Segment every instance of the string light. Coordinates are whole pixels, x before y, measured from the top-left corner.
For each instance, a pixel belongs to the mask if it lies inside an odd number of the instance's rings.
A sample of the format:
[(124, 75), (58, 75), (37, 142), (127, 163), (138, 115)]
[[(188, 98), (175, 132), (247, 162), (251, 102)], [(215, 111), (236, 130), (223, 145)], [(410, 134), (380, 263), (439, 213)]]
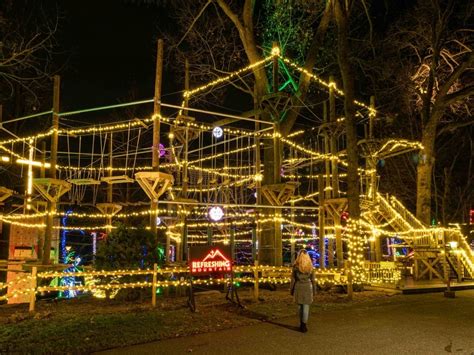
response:
[[(315, 74), (310, 72), (307, 70), (301, 67), (288, 58), (282, 57), (280, 55), (280, 59), (291, 67), (304, 74), (312, 79), (319, 84), (329, 89), (333, 89), (335, 93), (341, 96), (345, 95), (343, 91), (337, 87), (336, 82), (327, 82), (322, 79)], [(377, 111), (373, 108), (366, 104), (357, 100), (352, 101), (357, 105), (364, 108), (368, 110), (371, 117), (376, 115)]]
[(225, 77), (221, 77), (204, 85), (203, 85), (192, 90), (188, 90), (183, 93), (183, 97), (188, 98), (195, 94), (217, 85), (224, 82), (229, 81), (240, 76), (240, 75), (257, 67), (264, 64), (268, 63), (273, 59), (276, 54), (272, 54), (272, 55), (265, 58), (261, 60), (233, 72)]
[[(105, 297), (105, 293), (97, 291), (116, 291), (121, 289), (159, 287), (165, 288), (169, 287), (190, 286), (190, 281), (184, 277), (177, 280), (157, 280), (155, 284), (149, 281), (120, 282), (121, 277), (144, 276), (149, 277), (153, 275), (154, 271), (149, 269), (144, 270), (82, 271), (73, 272), (53, 271), (40, 272), (34, 277), (29, 274), (5, 284), (0, 284), (0, 290), (23, 283), (29, 286), (14, 289), (11, 293), (0, 297), (0, 300), (6, 300), (24, 295), (41, 294), (51, 292), (71, 290), (86, 292), (90, 292), (99, 297)], [(240, 275), (233, 278), (234, 283), (253, 283), (257, 280), (253, 277), (257, 272), (263, 275), (257, 278), (259, 283), (281, 284), (290, 283), (292, 267), (284, 267), (259, 265), (257, 266), (235, 266), (233, 271), (237, 274), (250, 274), (251, 276)], [(365, 268), (364, 272), (364, 279), (369, 279), (374, 283), (397, 282), (401, 276), (397, 269), (383, 268), (373, 270)], [(330, 285), (347, 283), (344, 268), (335, 270), (315, 270), (315, 278), (317, 283)], [(40, 286), (33, 288), (28, 285), (37, 284), (39, 279), (48, 279), (66, 277), (72, 276), (86, 280), (86, 285)], [(157, 268), (156, 275), (168, 277), (172, 275), (189, 273), (188, 268), (182, 267)], [(208, 277), (210, 278), (193, 279), (193, 284), (209, 286), (229, 283), (229, 279)], [(97, 282), (98, 278), (103, 277), (111, 278), (115, 281), (107, 283)]]

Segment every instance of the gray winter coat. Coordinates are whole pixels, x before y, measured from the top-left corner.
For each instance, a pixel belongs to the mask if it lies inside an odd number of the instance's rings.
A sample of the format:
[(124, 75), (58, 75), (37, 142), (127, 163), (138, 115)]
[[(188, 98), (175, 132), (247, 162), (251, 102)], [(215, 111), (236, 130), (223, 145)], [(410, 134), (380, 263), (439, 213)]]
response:
[(290, 288), (291, 286), (291, 292), (294, 297), (295, 303), (300, 304), (311, 304), (313, 301), (313, 295), (315, 294), (316, 288), (313, 272), (309, 273), (301, 273), (297, 268), (293, 268), (292, 276), (291, 281)]

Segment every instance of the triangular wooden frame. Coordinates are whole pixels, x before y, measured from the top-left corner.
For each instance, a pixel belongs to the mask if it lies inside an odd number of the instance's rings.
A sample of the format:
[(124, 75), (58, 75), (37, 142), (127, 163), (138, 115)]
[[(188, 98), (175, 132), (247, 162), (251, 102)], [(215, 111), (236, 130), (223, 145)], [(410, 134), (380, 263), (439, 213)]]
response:
[(2, 202), (6, 200), (8, 198), (13, 195), (14, 191), (2, 186), (0, 186), (0, 202)]
[(166, 173), (160, 172), (139, 172), (134, 175), (136, 180), (145, 192), (149, 198), (153, 201), (158, 201), (159, 197), (174, 184), (174, 179), (172, 175)]
[(110, 215), (113, 216), (117, 214), (118, 212), (122, 210), (122, 205), (114, 203), (97, 203), (95, 206), (96, 208), (104, 214)]
[(36, 179), (33, 179), (33, 185), (36, 190), (46, 199), (51, 202), (57, 202), (63, 194), (67, 193), (71, 188), (71, 184), (66, 181), (58, 179), (46, 178), (40, 178)]
[(293, 196), (296, 189), (299, 184), (298, 182), (290, 182), (292, 181), (284, 183), (267, 185), (262, 186), (261, 189), (263, 195), (272, 206), (281, 206), (289, 200)]

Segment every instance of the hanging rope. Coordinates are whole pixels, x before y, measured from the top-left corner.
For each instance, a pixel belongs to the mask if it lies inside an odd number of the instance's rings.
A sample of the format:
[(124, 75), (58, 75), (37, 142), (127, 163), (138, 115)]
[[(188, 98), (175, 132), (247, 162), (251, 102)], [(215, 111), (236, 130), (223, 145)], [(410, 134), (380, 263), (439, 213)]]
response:
[(129, 122), (128, 126), (127, 137), (126, 147), (125, 164), (125, 174), (128, 175), (128, 169), (127, 171), (128, 163), (129, 146), (130, 144), (130, 133), (131, 127)]
[(135, 152), (133, 164), (132, 175), (135, 173), (136, 162), (138, 153), (138, 149), (140, 141), (141, 133), (141, 128), (139, 128), (137, 138), (137, 140)]

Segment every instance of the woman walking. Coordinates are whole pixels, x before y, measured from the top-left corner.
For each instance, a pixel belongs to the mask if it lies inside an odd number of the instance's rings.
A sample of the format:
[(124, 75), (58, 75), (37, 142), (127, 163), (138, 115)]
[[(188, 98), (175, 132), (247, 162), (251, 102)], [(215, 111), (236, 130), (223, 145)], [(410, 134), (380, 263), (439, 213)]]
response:
[(300, 331), (304, 333), (307, 332), (307, 321), (308, 321), (310, 305), (313, 301), (313, 296), (316, 291), (316, 287), (314, 279), (312, 262), (306, 250), (303, 249), (299, 252), (294, 264), (291, 281), (291, 293), (294, 297), (295, 303), (299, 304), (300, 327)]

